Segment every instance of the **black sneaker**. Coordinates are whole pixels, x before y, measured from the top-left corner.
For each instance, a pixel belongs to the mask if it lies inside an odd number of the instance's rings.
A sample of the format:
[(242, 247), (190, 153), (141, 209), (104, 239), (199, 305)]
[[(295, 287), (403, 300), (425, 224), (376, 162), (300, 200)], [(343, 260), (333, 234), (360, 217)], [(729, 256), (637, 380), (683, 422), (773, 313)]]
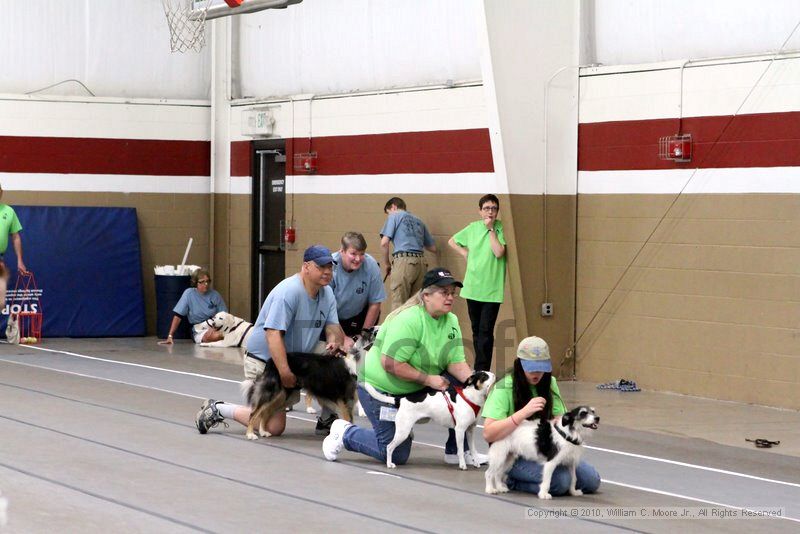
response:
[(333, 414), (326, 419), (318, 418), (315, 429), (315, 434), (321, 436), (327, 436), (330, 432), (331, 426), (333, 422), (337, 419), (337, 415)]
[(215, 401), (214, 399), (208, 399), (203, 404), (195, 419), (196, 426), (200, 434), (206, 434), (208, 430), (222, 423), (227, 427), (227, 425), (216, 406), (219, 401)]

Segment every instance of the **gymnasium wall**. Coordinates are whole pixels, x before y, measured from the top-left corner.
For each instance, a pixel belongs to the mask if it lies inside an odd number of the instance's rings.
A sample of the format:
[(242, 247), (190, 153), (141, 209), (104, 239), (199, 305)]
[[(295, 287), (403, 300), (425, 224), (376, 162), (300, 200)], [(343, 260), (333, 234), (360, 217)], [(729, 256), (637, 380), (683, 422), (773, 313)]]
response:
[[(181, 261), (189, 236), (195, 239), (188, 262), (207, 266), (209, 262), (209, 206), (210, 144), (208, 138), (209, 108), (207, 102), (173, 102), (102, 98), (50, 97), (0, 96), (0, 182), (4, 188), (3, 202), (14, 205), (89, 206), (119, 206), (136, 208), (140, 232), (146, 315), (149, 333), (154, 333), (155, 313), (152, 269), (155, 264), (175, 264)], [(49, 245), (27, 241), (23, 228), (23, 247), (28, 250)], [(27, 267), (35, 272), (40, 266), (28, 262)]]
[[(679, 62), (629, 68), (599, 67), (582, 69), (580, 83), (577, 292), (578, 378), (603, 383), (623, 377), (635, 380), (643, 388), (797, 409), (800, 405), (800, 347), (797, 341), (800, 312), (800, 95), (800, 59), (791, 55), (771, 62), (771, 57), (691, 63), (683, 71), (683, 84)], [(694, 154), (691, 163), (676, 163), (657, 159), (657, 138), (680, 131), (692, 134)]]
[[(478, 217), (477, 199), (491, 191), (501, 198), (501, 219), (510, 220), (515, 201), (519, 206), (521, 221), (540, 214), (541, 196), (509, 195), (507, 185), (495, 172), (487, 122), (483, 87), (478, 84), (445, 89), (426, 89), (289, 101), (265, 101), (255, 105), (234, 106), (231, 115), (231, 132), (241, 132), (242, 110), (268, 107), (275, 118), (275, 137), (287, 139), (286, 219), (294, 218), (297, 231), (297, 244), (286, 253), (286, 275), (294, 274), (300, 268), (303, 248), (317, 242), (338, 250), (341, 234), (350, 230), (362, 232), (368, 240), (368, 252), (380, 261), (379, 231), (385, 220), (383, 206), (390, 196), (400, 196), (407, 202), (409, 211), (421, 217), (434, 235), (439, 253), (426, 255), (430, 266), (443, 265), (462, 277), (465, 269), (463, 260), (449, 249), (447, 241), (453, 234)], [(506, 300), (498, 318), (499, 369), (511, 364), (516, 340), (516, 324), (512, 310), (512, 300), (525, 298), (521, 290), (507, 283)], [(231, 149), (231, 191), (249, 194), (251, 140), (234, 134)], [(292, 154), (308, 151), (310, 133), (312, 148), (319, 153), (318, 171), (311, 175), (292, 171)], [(465, 303), (459, 300), (455, 309), (466, 337), (471, 338), (469, 321)], [(509, 233), (510, 257), (517, 255), (513, 227)], [(537, 241), (526, 232), (521, 242)], [(520, 262), (512, 260), (509, 268), (517, 269)], [(533, 272), (525, 272), (525, 278), (534, 276)], [(384, 306), (383, 317), (391, 310)]]

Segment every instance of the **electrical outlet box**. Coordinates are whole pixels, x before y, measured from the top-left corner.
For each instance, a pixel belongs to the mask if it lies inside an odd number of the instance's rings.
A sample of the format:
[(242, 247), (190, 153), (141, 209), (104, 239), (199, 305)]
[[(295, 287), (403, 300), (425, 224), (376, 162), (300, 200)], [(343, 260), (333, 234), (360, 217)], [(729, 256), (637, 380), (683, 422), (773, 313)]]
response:
[(541, 315), (545, 317), (548, 317), (553, 315), (553, 304), (551, 303), (543, 303), (541, 306)]

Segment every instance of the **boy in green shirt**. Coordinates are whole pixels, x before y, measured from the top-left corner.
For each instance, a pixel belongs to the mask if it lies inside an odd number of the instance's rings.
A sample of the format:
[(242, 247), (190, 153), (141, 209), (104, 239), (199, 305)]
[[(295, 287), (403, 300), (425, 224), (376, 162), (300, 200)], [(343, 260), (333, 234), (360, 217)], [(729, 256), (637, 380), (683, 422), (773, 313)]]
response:
[(500, 306), (503, 300), (506, 263), (506, 241), (504, 236), (502, 222), (497, 219), (499, 212), (499, 200), (494, 194), (487, 194), (479, 199), (479, 213), (482, 219), (471, 223), (452, 237), (447, 243), (466, 260), (467, 264), (464, 287), (460, 295), (466, 299), (472, 328), (473, 344), (475, 352), (475, 370), (491, 370), (492, 353), (494, 345), (494, 330)]

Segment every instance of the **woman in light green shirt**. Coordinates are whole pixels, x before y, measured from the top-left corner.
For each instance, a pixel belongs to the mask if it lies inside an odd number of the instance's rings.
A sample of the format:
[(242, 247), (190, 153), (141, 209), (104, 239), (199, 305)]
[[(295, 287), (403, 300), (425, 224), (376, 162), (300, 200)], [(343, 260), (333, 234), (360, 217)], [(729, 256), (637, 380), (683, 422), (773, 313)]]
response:
[[(402, 306), (389, 315), (380, 330), (373, 346), (366, 358), (363, 380), (378, 390), (392, 396), (426, 394), (428, 390), (447, 390), (450, 380), (441, 374), (445, 372), (463, 383), (473, 372), (466, 362), (458, 319), (452, 312), (456, 289), (463, 286), (445, 268), (434, 268), (425, 274), (422, 289)], [(361, 428), (342, 420), (336, 420), (332, 425), (330, 434), (323, 443), (323, 452), (327, 460), (334, 461), (342, 449), (363, 453), (385, 463), (386, 459), (386, 447), (394, 437), (394, 406), (375, 399), (360, 385), (358, 391), (359, 399), (373, 428)], [(410, 437), (393, 451), (393, 461), (397, 464), (405, 464), (409, 456), (412, 442)], [(445, 462), (458, 463), (454, 433), (451, 429), (445, 450)], [(485, 455), (476, 456), (477, 460), (485, 462)], [(471, 455), (468, 451), (467, 464), (472, 463)]]
[[(514, 362), (513, 373), (508, 375), (494, 387), (484, 406), (482, 414), (485, 418), (484, 427), (484, 438), (490, 444), (511, 434), (521, 422), (539, 413), (543, 421), (563, 415), (567, 410), (560, 394), (556, 380), (553, 376), (548, 344), (540, 337), (528, 337), (521, 342), (517, 350), (517, 357)], [(507, 477), (507, 484), (510, 489), (538, 494), (542, 476), (542, 465), (537, 462), (518, 458), (509, 471)], [(595, 493), (599, 487), (601, 479), (594, 467), (582, 460), (576, 468), (576, 488), (586, 493)], [(558, 466), (552, 476), (550, 493), (555, 496), (567, 494), (570, 487), (571, 476), (566, 466)]]

